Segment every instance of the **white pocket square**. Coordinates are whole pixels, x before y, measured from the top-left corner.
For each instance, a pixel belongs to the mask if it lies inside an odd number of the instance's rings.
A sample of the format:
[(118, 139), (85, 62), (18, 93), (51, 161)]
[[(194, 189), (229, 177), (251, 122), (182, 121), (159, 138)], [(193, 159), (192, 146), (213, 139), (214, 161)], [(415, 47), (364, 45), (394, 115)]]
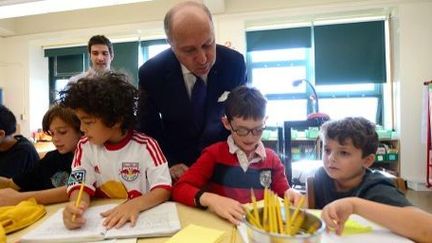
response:
[(218, 102), (223, 102), (227, 99), (230, 92), (231, 91), (224, 91), (224, 93), (218, 98)]

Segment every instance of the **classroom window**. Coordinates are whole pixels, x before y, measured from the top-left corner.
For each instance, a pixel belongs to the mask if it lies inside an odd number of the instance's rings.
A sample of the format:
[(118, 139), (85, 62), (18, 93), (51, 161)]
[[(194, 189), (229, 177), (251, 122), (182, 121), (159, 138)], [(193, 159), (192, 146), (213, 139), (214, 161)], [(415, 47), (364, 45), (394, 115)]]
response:
[(161, 52), (169, 48), (170, 47), (166, 40), (164, 39), (157, 39), (159, 40), (155, 40), (141, 41), (140, 46), (140, 55), (139, 66), (140, 66), (146, 62), (146, 61), (155, 56)]
[(293, 86), (293, 81), (306, 79), (314, 85), (319, 99), (319, 111), (329, 114), (334, 119), (350, 116), (362, 116), (379, 124), (383, 124), (383, 85), (386, 81), (385, 39), (384, 20), (376, 21), (290, 28), (284, 29), (250, 31), (246, 32), (248, 79), (251, 85), (260, 89), (269, 101), (267, 110), (270, 125), (279, 125), (288, 120), (305, 120), (308, 114), (314, 111), (312, 90), (304, 81), (297, 86)]
[[(71, 77), (84, 72), (90, 68), (90, 61), (88, 53), (87, 46), (80, 46), (76, 47), (49, 49), (45, 50), (45, 56), (48, 57), (49, 63), (49, 89), (50, 103), (52, 104), (58, 97), (58, 92), (64, 88)], [(123, 72), (129, 75), (132, 83), (136, 86), (138, 86), (138, 69), (141, 64), (150, 57), (152, 57), (163, 49), (164, 40), (159, 40), (155, 41), (148, 41), (143, 43), (151, 43), (147, 46), (136, 41), (117, 43), (113, 43), (114, 54), (114, 58), (111, 64), (112, 69), (114, 70)], [(146, 51), (144, 56), (142, 50), (143, 46)]]

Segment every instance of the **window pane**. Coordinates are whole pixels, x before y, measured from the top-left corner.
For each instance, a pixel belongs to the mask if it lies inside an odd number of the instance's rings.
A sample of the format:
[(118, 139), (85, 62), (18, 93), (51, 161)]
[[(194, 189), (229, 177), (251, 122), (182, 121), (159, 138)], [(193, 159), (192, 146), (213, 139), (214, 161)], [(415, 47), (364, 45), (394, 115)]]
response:
[(249, 52), (251, 57), (252, 62), (256, 63), (257, 62), (261, 62), (282, 61), (298, 60), (302, 60), (306, 59), (306, 48), (294, 48), (292, 49), (283, 49), (275, 50), (255, 51)]
[(152, 45), (148, 46), (149, 59), (155, 56), (161, 52), (165, 50), (170, 47), (169, 44), (155, 44), (157, 45)]
[(307, 100), (303, 99), (301, 100), (269, 100), (267, 104), (267, 114), (268, 118), (267, 125), (282, 125), (283, 121), (290, 120), (306, 120), (306, 112)]
[(346, 85), (319, 85), (315, 86), (317, 92), (345, 92), (350, 91), (348, 92), (365, 91), (374, 91), (375, 89), (375, 84), (348, 84)]
[(253, 68), (252, 71), (253, 82), (253, 86), (257, 87), (263, 94), (271, 94), (294, 93), (301, 93), (305, 92), (305, 86), (301, 85), (293, 88), (292, 81), (299, 79), (304, 79), (306, 76), (306, 66), (296, 66), (294, 67), (283, 67), (261, 68)]
[(59, 94), (59, 91), (63, 90), (66, 86), (69, 81), (69, 79), (56, 79), (55, 82), (55, 89), (56, 99), (60, 98), (59, 97), (58, 92)]
[(361, 116), (375, 123), (376, 118), (378, 103), (378, 98), (369, 97), (367, 98), (341, 98), (319, 99), (320, 112), (323, 112), (329, 115), (331, 119), (341, 119), (345, 117), (351, 116)]

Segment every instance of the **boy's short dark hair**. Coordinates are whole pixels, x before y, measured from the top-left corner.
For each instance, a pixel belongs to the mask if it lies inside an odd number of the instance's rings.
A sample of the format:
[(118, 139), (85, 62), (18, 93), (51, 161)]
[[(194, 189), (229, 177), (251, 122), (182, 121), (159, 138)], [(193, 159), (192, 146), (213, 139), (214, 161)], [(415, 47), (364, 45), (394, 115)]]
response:
[(16, 132), (16, 123), (17, 123), (16, 119), (14, 115), (6, 106), (2, 105), (0, 105), (0, 130), (4, 130), (5, 134), (5, 136), (7, 136), (11, 135)]
[(375, 154), (377, 150), (379, 141), (378, 136), (375, 129), (375, 124), (366, 119), (362, 117), (349, 117), (339, 120), (329, 121), (325, 123), (321, 126), (321, 138), (331, 139), (337, 141), (341, 144), (345, 144), (351, 140), (353, 145), (357, 148), (362, 150), (362, 156), (363, 158), (371, 154)]
[(50, 126), (52, 122), (55, 118), (59, 118), (78, 132), (80, 132), (80, 121), (71, 108), (64, 107), (58, 104), (55, 104), (46, 112), (43, 118), (42, 122), (42, 126), (43, 130), (46, 134), (51, 135), (50, 128)]
[(74, 109), (80, 109), (85, 112), (101, 119), (106, 126), (111, 127), (115, 125), (115, 123), (120, 122), (122, 131), (126, 131), (134, 128), (135, 122), (136, 106), (138, 95), (138, 90), (130, 83), (127, 75), (117, 72), (108, 71), (98, 75), (80, 78), (77, 82), (70, 82), (64, 90), (60, 91), (60, 103), (65, 106)]
[(91, 46), (93, 45), (100, 44), (105, 45), (108, 47), (110, 55), (113, 56), (114, 52), (113, 50), (113, 46), (111, 42), (108, 38), (103, 35), (95, 35), (91, 37), (88, 42), (88, 52), (91, 53)]
[(225, 102), (225, 114), (229, 121), (233, 120), (234, 117), (240, 117), (244, 119), (252, 118), (256, 120), (264, 118), (266, 113), (266, 105), (267, 101), (258, 89), (245, 86), (240, 86), (235, 88), (229, 93), (228, 97)]

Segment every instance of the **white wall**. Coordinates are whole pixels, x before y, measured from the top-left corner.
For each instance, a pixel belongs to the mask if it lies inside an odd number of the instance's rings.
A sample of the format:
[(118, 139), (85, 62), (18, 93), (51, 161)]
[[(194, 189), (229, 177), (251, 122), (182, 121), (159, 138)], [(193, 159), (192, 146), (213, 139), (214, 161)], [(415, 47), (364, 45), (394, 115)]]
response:
[(421, 142), (421, 121), (422, 113), (426, 111), (422, 106), (423, 90), (423, 81), (432, 80), (432, 46), (431, 42), (432, 36), (432, 23), (430, 15), (432, 12), (432, 2), (428, 2), (415, 4), (404, 4), (399, 7), (399, 17), (400, 25), (399, 29), (400, 47), (400, 64), (399, 68), (400, 76), (400, 117), (401, 155), (403, 176), (412, 181), (416, 181), (425, 182), (426, 154), (426, 145)]
[[(412, 181), (425, 182), (425, 145), (421, 143), (422, 88), (422, 81), (432, 79), (432, 69), (430, 59), (432, 55), (432, 46), (430, 42), (432, 35), (432, 23), (429, 16), (432, 11), (432, 2), (428, 0), (421, 1), (405, 0), (364, 0), (348, 1), (330, 0), (292, 1), (270, 0), (266, 1), (254, 0), (225, 0), (225, 12), (214, 15), (217, 42), (222, 44), (229, 40), (235, 49), (245, 53), (245, 28), (251, 26), (302, 21), (312, 19), (318, 16), (325, 17), (336, 15), (357, 15), (380, 12), (393, 12), (392, 27), (393, 68), (392, 75), (394, 83), (396, 116), (395, 125), (400, 130), (401, 146), (402, 175)], [(163, 36), (162, 23), (163, 14), (176, 0), (152, 2), (144, 7), (136, 5), (128, 8), (122, 5), (120, 13), (113, 6), (102, 15), (107, 21), (91, 21), (96, 18), (101, 18), (101, 10), (58, 14), (20, 19), (14, 23), (16, 36), (0, 39), (0, 87), (4, 88), (5, 104), (11, 108), (17, 116), (24, 115), (20, 121), (23, 133), (28, 136), (32, 130), (40, 127), (41, 118), (48, 107), (48, 68), (47, 59), (43, 57), (43, 47), (47, 47), (78, 44), (85, 44), (89, 37), (95, 34), (104, 34), (115, 41), (126, 39), (150, 39)]]
[(3, 103), (14, 113), (18, 120), (21, 120), (21, 115), (23, 115), (24, 121), (18, 121), (21, 127), (21, 131), (25, 130), (27, 133), (28, 119), (25, 118), (29, 107), (28, 102), (28, 68), (26, 60), (28, 59), (27, 50), (28, 48), (25, 42), (20, 42), (20, 44), (11, 47), (7, 39), (2, 39), (1, 42), (0, 73), (0, 85), (3, 90)]

